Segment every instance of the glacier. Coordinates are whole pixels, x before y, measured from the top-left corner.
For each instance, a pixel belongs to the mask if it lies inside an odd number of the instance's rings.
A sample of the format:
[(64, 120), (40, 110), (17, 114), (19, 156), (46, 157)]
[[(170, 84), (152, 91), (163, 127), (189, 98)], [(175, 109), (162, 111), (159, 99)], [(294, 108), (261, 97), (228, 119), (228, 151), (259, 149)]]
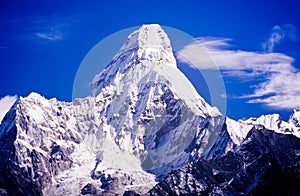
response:
[[(0, 190), (9, 195), (102, 195), (143, 194), (157, 194), (160, 187), (168, 178), (172, 178), (172, 173), (183, 170), (187, 172), (191, 181), (193, 173), (181, 168), (200, 163), (202, 164), (230, 156), (235, 153), (239, 155), (245, 153), (239, 153), (251, 136), (259, 130), (264, 133), (272, 132), (288, 137), (292, 136), (295, 141), (300, 137), (300, 112), (295, 110), (287, 123), (276, 114), (235, 121), (221, 114), (217, 108), (211, 106), (201, 97), (187, 78), (177, 67), (170, 40), (162, 28), (157, 23), (143, 26), (128, 36), (127, 40), (106, 68), (94, 77), (91, 83), (92, 96), (75, 99), (71, 102), (62, 102), (54, 98), (49, 100), (37, 93), (32, 93), (26, 97), (20, 97), (5, 116), (0, 125), (0, 147), (1, 161), (0, 170), (1, 174), (0, 185)], [(193, 180), (199, 190), (208, 190), (209, 185)], [(211, 168), (214, 176), (221, 172), (217, 168)], [(173, 194), (184, 193), (176, 186), (178, 191)]]

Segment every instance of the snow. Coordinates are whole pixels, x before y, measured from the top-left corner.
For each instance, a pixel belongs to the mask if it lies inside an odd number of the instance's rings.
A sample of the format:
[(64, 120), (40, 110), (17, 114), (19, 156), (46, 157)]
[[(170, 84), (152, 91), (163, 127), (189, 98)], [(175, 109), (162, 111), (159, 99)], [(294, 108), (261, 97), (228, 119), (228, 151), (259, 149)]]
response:
[(293, 109), (293, 113), (291, 117), (291, 118), (300, 119), (300, 111), (294, 110)]
[(1, 122), (5, 115), (10, 109), (17, 99), (17, 96), (6, 96), (0, 99), (0, 125), (1, 123)]
[(265, 127), (267, 129), (272, 130), (278, 133), (287, 134), (292, 134), (300, 138), (300, 130), (299, 126), (295, 125), (295, 123), (299, 122), (299, 111), (298, 113), (295, 109), (294, 111), (290, 118), (288, 122), (283, 121), (280, 116), (279, 114), (273, 114), (263, 115), (258, 118), (250, 118), (244, 121), (246, 124), (254, 126), (255, 125), (261, 125)]
[(290, 123), (292, 127), (293, 125), (293, 129), (300, 131), (300, 111), (294, 110), (292, 116), (291, 114), (289, 121), (289, 125)]
[(248, 133), (252, 128), (253, 126), (246, 123), (242, 121), (235, 121), (227, 117), (226, 120), (227, 130), (231, 138), (235, 144), (240, 145), (241, 143), (246, 137)]
[(79, 145), (74, 152), (72, 157), (74, 162), (73, 163), (73, 167), (69, 170), (64, 171), (60, 173), (56, 176), (54, 178), (53, 186), (50, 186), (45, 189), (44, 189), (43, 193), (46, 195), (80, 195), (77, 193), (79, 193), (82, 187), (91, 181), (90, 177), (90, 173), (93, 169), (95, 166), (95, 155), (89, 151), (89, 149), (84, 145)]
[(126, 170), (130, 170), (132, 171), (137, 170), (141, 170), (140, 160), (132, 154), (128, 153), (130, 152), (123, 151), (113, 142), (110, 140), (108, 140), (106, 139), (103, 145), (103, 162), (104, 162), (110, 167), (121, 168), (119, 169)]
[(208, 104), (206, 102), (198, 93), (191, 83), (186, 77), (179, 69), (175, 68), (170, 68), (162, 66), (155, 66), (153, 70), (154, 71), (159, 75), (161, 75), (165, 77), (166, 78), (166, 82), (170, 82), (170, 86), (172, 90), (177, 98), (183, 100), (187, 106), (188, 107), (193, 111), (193, 113), (199, 116), (205, 117), (210, 116), (221, 116), (221, 114), (218, 110), (217, 108), (212, 107)]
[(130, 59), (132, 60), (136, 58), (142, 60), (158, 63), (164, 63), (164, 65), (176, 66), (175, 60), (171, 46), (170, 40), (167, 35), (161, 27), (157, 24), (152, 24), (148, 25), (143, 25), (141, 28), (129, 35), (127, 40), (120, 50), (115, 56), (114, 59), (117, 59), (129, 51), (134, 50), (138, 52), (131, 53), (132, 55)]

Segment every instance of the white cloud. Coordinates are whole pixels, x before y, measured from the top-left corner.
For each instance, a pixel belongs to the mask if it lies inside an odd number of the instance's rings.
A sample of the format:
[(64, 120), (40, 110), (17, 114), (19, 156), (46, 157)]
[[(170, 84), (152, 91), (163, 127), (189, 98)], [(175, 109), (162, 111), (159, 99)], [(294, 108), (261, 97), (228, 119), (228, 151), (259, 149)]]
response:
[(5, 115), (9, 110), (14, 103), (17, 99), (17, 96), (6, 96), (0, 99), (0, 124)]
[(54, 41), (63, 40), (66, 35), (66, 30), (69, 25), (70, 27), (70, 22), (63, 20), (65, 19), (59, 18), (51, 18), (49, 19), (36, 19), (36, 21), (34, 23), (36, 28), (34, 34), (36, 36), (40, 39), (47, 41)]
[(57, 41), (65, 39), (71, 31), (70, 29), (75, 23), (79, 22), (79, 15), (65, 16), (60, 16), (54, 15), (56, 16), (41, 16), (13, 18), (3, 22), (6, 26), (7, 24), (9, 28), (16, 29), (16, 35), (12, 37), (17, 40), (21, 39), (23, 40), (38, 41), (46, 41), (50, 42), (53, 41)]
[[(266, 81), (262, 83), (254, 90), (253, 94), (244, 96), (245, 98), (249, 97), (250, 98), (254, 98), (247, 101), (250, 103), (263, 103), (271, 107), (275, 108), (279, 108), (290, 109), (295, 108), (300, 109), (300, 83), (297, 81), (300, 81), (300, 72), (284, 72), (280, 73), (272, 74)], [(260, 97), (266, 96), (264, 99)]]
[[(219, 38), (214, 38), (215, 40), (211, 37), (207, 38), (203, 37), (197, 39), (190, 44), (186, 46), (181, 50), (177, 54), (178, 59), (183, 62), (188, 63), (192, 68), (201, 69), (220, 69), (230, 71), (234, 70), (245, 71), (252, 71), (258, 74), (261, 72), (291, 71), (295, 69), (291, 64), (294, 60), (294, 59), (286, 55), (279, 53), (263, 53), (247, 51), (237, 50), (231, 50), (227, 48), (231, 45), (228, 43), (229, 39)], [(244, 78), (249, 74), (245, 73)]]
[(251, 94), (239, 96), (233, 98), (244, 98), (248, 99), (248, 103), (261, 103), (273, 108), (291, 109), (295, 108), (300, 109), (300, 83), (296, 81), (300, 81), (300, 72), (292, 64), (295, 60), (291, 57), (281, 53), (266, 53), (229, 49), (230, 45), (229, 43), (230, 39), (206, 37), (202, 37), (195, 40), (178, 52), (177, 56), (178, 60), (188, 64), (193, 68), (202, 70), (205, 69), (220, 69), (226, 77), (237, 78), (243, 81), (255, 80), (258, 83)]
[(40, 38), (52, 41), (62, 40), (63, 39), (63, 35), (60, 31), (51, 29), (52, 30), (50, 30), (47, 32), (42, 32), (36, 33), (34, 34)]
[(282, 26), (277, 25), (273, 27), (269, 37), (262, 45), (264, 50), (267, 52), (273, 52), (275, 45), (280, 43), (284, 41), (285, 40), (297, 41), (296, 28), (296, 27), (290, 24), (286, 24)]

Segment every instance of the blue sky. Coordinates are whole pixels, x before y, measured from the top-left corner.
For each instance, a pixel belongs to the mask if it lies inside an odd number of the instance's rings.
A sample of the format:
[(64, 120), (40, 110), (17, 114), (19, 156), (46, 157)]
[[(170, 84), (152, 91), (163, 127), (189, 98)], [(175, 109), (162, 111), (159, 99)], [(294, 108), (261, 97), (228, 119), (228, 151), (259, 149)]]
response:
[[(137, 26), (147, 23), (156, 23), (178, 29), (198, 39), (198, 43), (205, 45), (220, 66), (225, 81), (227, 106), (227, 114), (235, 119), (270, 113), (280, 113), (286, 120), (294, 107), (300, 109), (300, 94), (299, 90), (300, 76), (300, 46), (299, 42), (300, 18), (300, 2), (291, 0), (279, 1), (191, 1), (106, 1), (86, 1), (27, 1), (1, 0), (0, 5), (0, 57), (1, 61), (0, 82), (0, 97), (11, 95), (27, 96), (32, 91), (38, 92), (48, 98), (56, 97), (60, 100), (70, 101), (72, 97), (72, 89), (75, 76), (81, 62), (90, 49), (100, 41), (110, 35), (126, 28)], [(197, 77), (192, 69), (184, 68), (186, 74), (190, 76), (197, 89), (201, 90)], [(183, 52), (188, 53), (193, 43)], [(206, 92), (202, 92), (205, 98), (210, 99)], [(281, 104), (276, 105), (272, 99)]]

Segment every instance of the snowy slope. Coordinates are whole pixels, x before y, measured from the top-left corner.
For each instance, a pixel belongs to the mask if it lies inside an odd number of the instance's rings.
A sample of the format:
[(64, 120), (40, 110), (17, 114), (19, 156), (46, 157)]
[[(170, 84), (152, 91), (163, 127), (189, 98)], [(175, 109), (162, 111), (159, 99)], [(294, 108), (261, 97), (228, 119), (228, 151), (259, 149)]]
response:
[[(135, 157), (129, 157), (125, 154), (116, 146), (110, 145), (99, 136), (99, 113), (94, 109), (102, 105), (93, 97), (89, 97), (82, 99), (78, 99), (71, 103), (61, 102), (54, 99), (48, 100), (36, 93), (31, 93), (28, 97), (24, 98), (21, 97), (18, 101), (5, 117), (6, 119), (0, 127), (1, 158), (3, 162), (7, 162), (10, 164), (2, 165), (0, 169), (7, 186), (13, 183), (17, 186), (23, 187), (23, 192), (17, 192), (17, 194), (26, 194), (33, 195), (37, 192), (46, 195), (80, 195), (81, 190), (88, 184), (96, 184), (99, 186), (99, 180), (104, 172), (108, 173), (112, 176), (120, 176), (120, 178), (131, 177), (120, 191), (133, 188), (136, 192), (142, 193), (154, 186), (155, 182), (155, 176), (147, 173), (142, 170)], [(6, 178), (13, 173), (19, 173), (33, 179), (25, 181), (17, 175), (12, 178)], [(101, 156), (106, 156), (112, 160), (100, 162)], [(124, 157), (128, 160), (117, 160)], [(103, 155), (100, 152), (106, 151)], [(126, 162), (128, 165), (121, 165)], [(8, 161), (13, 159), (13, 163)]]
[[(134, 154), (142, 163), (143, 169), (162, 174), (166, 173), (171, 170), (186, 162), (194, 156), (201, 156), (208, 153), (207, 158), (212, 157), (216, 149), (221, 148), (228, 148), (222, 152), (225, 153), (234, 144), (238, 144), (246, 135), (244, 129), (242, 134), (237, 129), (230, 132), (230, 136), (222, 139), (222, 134), (227, 134), (227, 130), (223, 128), (224, 121), (220, 121), (221, 124), (215, 124), (209, 119), (221, 118), (222, 116), (218, 109), (210, 106), (197, 92), (190, 82), (177, 67), (170, 42), (169, 38), (160, 26), (155, 24), (151, 25), (144, 25), (138, 30), (129, 35), (128, 39), (107, 68), (97, 75), (96, 75), (91, 84), (94, 97), (103, 98), (107, 100), (104, 104), (101, 113), (101, 127), (104, 127), (103, 131), (106, 138), (112, 138), (116, 144), (123, 150)], [(197, 140), (201, 145), (197, 145), (197, 150), (192, 150), (191, 147), (193, 140)], [(218, 145), (213, 144), (218, 140)], [(228, 129), (233, 130), (232, 126)]]
[(0, 125), (1, 123), (1, 122), (5, 115), (10, 109), (14, 103), (17, 99), (17, 96), (6, 96), (2, 98), (0, 98)]

